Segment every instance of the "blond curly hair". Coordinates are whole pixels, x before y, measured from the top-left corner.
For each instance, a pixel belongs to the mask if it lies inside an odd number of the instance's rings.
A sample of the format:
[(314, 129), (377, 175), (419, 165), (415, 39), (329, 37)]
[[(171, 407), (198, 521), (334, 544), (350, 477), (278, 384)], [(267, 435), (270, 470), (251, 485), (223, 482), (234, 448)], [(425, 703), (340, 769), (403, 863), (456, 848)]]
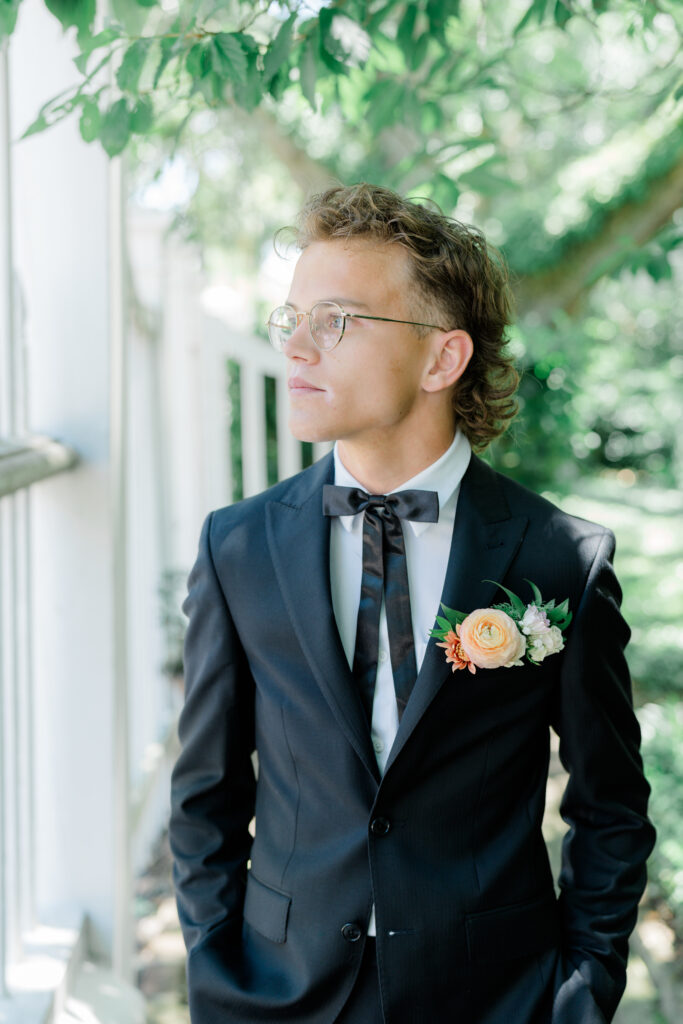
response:
[[(507, 350), (506, 328), (512, 321), (512, 297), (504, 258), (477, 229), (446, 216), (432, 203), (433, 208), (405, 199), (389, 189), (362, 182), (351, 186), (336, 186), (310, 198), (302, 210), (295, 230), (297, 246), (302, 250), (315, 241), (365, 236), (378, 241), (399, 244), (406, 250), (422, 319), (467, 331), (475, 342), (473, 356), (453, 391), (453, 403), (457, 424), (477, 451), (484, 450), (493, 439), (503, 433), (518, 410), (514, 396), (520, 379)], [(422, 335), (429, 328), (416, 328)]]

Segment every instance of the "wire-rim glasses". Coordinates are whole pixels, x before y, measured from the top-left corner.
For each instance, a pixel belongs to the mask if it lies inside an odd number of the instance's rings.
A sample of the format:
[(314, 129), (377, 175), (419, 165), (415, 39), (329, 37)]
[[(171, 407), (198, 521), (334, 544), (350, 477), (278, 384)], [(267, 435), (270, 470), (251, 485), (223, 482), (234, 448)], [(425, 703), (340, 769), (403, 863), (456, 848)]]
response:
[(300, 312), (287, 303), (278, 307), (270, 314), (267, 325), (270, 342), (277, 351), (282, 351), (285, 345), (304, 318), (308, 319), (309, 329), (312, 339), (318, 348), (327, 351), (331, 350), (342, 340), (346, 327), (346, 322), (348, 318), (363, 319), (428, 327), (442, 331), (448, 330), (436, 325), (361, 314), (349, 314), (336, 302), (329, 300), (323, 300), (314, 304), (309, 312)]

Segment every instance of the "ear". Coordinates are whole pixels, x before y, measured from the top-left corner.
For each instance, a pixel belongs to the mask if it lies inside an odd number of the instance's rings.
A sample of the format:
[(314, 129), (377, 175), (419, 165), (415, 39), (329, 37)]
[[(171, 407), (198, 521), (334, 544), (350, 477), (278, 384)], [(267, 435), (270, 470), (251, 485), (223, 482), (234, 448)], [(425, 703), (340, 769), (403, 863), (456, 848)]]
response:
[(431, 359), (422, 381), (422, 388), (429, 392), (437, 392), (450, 387), (462, 376), (473, 354), (473, 341), (467, 332), (460, 330), (439, 333), (431, 347)]

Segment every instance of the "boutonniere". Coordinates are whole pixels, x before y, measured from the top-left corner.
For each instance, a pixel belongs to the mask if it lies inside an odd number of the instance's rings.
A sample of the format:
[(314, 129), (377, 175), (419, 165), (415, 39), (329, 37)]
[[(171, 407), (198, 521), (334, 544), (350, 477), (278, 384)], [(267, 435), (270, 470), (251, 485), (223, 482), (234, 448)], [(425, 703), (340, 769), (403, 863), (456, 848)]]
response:
[(538, 587), (528, 580), (535, 601), (526, 605), (519, 597), (500, 584), (495, 584), (507, 594), (509, 601), (467, 613), (448, 608), (442, 604), (443, 616), (437, 616), (438, 629), (431, 630), (430, 635), (443, 641), (436, 645), (446, 650), (446, 661), (452, 665), (452, 671), (466, 668), (473, 674), (477, 668), (492, 668), (522, 666), (525, 656), (529, 663), (537, 665), (548, 656), (560, 652), (564, 646), (563, 632), (572, 620), (572, 614), (568, 608), (568, 598), (556, 607), (554, 599), (544, 602)]

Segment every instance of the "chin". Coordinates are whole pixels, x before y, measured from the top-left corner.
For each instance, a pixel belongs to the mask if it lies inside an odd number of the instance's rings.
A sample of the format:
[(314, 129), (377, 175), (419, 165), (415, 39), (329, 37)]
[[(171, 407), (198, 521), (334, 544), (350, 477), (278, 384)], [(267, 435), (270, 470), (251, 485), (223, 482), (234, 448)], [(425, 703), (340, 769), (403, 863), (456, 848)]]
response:
[(288, 425), (291, 433), (295, 439), (301, 442), (307, 442), (311, 443), (335, 441), (337, 435), (330, 428), (326, 428), (322, 425), (298, 423), (290, 420)]

